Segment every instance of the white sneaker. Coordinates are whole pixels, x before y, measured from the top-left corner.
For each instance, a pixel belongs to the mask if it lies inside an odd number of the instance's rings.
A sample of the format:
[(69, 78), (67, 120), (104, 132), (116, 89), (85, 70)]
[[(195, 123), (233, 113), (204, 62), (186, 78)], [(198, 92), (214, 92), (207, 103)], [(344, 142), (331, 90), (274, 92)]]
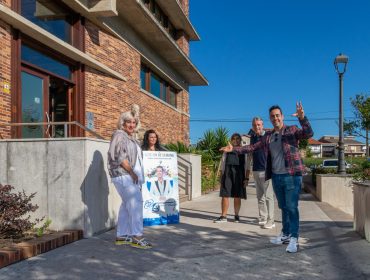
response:
[(276, 226), (274, 222), (272, 221), (268, 221), (264, 226), (263, 224), (263, 228), (266, 229), (271, 229), (275, 227)]
[(286, 244), (290, 242), (290, 235), (286, 235), (282, 233), (280, 235), (270, 239), (270, 242), (274, 244), (280, 245), (282, 244)]
[(298, 249), (299, 244), (298, 243), (298, 239), (294, 237), (291, 237), (288, 245), (286, 249), (286, 252), (291, 253), (296, 253)]

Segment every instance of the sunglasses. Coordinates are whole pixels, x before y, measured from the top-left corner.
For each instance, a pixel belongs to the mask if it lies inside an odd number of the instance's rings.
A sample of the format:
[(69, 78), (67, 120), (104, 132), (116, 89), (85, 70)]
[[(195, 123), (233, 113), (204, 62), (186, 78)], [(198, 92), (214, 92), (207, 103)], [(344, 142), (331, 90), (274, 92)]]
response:
[(278, 140), (278, 134), (274, 134), (275, 137), (274, 140), (276, 143)]

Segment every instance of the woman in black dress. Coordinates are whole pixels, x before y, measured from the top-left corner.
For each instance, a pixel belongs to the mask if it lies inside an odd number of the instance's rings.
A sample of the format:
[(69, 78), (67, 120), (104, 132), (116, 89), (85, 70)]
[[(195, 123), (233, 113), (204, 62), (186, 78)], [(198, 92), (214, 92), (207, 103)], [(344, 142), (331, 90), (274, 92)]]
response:
[[(245, 163), (246, 165), (246, 154), (241, 154), (239, 155), (235, 152), (229, 152), (223, 154), (221, 166), (222, 173), (221, 180), (220, 197), (222, 197), (221, 205), (222, 215), (213, 222), (217, 222), (215, 223), (227, 222), (227, 213), (229, 205), (229, 198), (232, 197), (234, 198), (234, 204), (235, 222), (239, 222), (239, 212), (241, 205), (241, 198), (246, 199), (246, 189), (244, 185), (244, 181), (246, 172)], [(234, 133), (231, 138), (231, 144), (234, 146), (240, 146), (242, 141), (240, 134)]]

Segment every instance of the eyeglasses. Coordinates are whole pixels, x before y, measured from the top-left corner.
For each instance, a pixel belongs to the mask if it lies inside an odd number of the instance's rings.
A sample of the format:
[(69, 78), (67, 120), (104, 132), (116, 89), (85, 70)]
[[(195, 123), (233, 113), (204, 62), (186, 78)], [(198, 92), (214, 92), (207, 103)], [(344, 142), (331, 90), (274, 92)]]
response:
[(278, 140), (278, 134), (274, 134), (275, 137), (274, 140), (276, 143)]

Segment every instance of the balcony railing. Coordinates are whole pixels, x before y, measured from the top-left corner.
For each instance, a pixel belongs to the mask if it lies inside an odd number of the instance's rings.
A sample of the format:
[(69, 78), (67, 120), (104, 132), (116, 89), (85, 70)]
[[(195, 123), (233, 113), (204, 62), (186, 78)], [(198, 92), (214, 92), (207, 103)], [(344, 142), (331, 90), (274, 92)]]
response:
[[(46, 137), (42, 137), (45, 138), (58, 138), (50, 134), (51, 130), (50, 128), (57, 126), (62, 126), (63, 124), (63, 134), (64, 138), (67, 138), (69, 133), (68, 133), (71, 127), (72, 126), (76, 126), (80, 128), (94, 136), (98, 139), (104, 139), (103, 137), (94, 131), (90, 129), (76, 121), (71, 121), (73, 122), (43, 122), (21, 123), (4, 123), (0, 122), (0, 127), (4, 126), (5, 127), (30, 127), (39, 126), (46, 127), (45, 132)], [(0, 132), (0, 139), (4, 139), (3, 137)]]

